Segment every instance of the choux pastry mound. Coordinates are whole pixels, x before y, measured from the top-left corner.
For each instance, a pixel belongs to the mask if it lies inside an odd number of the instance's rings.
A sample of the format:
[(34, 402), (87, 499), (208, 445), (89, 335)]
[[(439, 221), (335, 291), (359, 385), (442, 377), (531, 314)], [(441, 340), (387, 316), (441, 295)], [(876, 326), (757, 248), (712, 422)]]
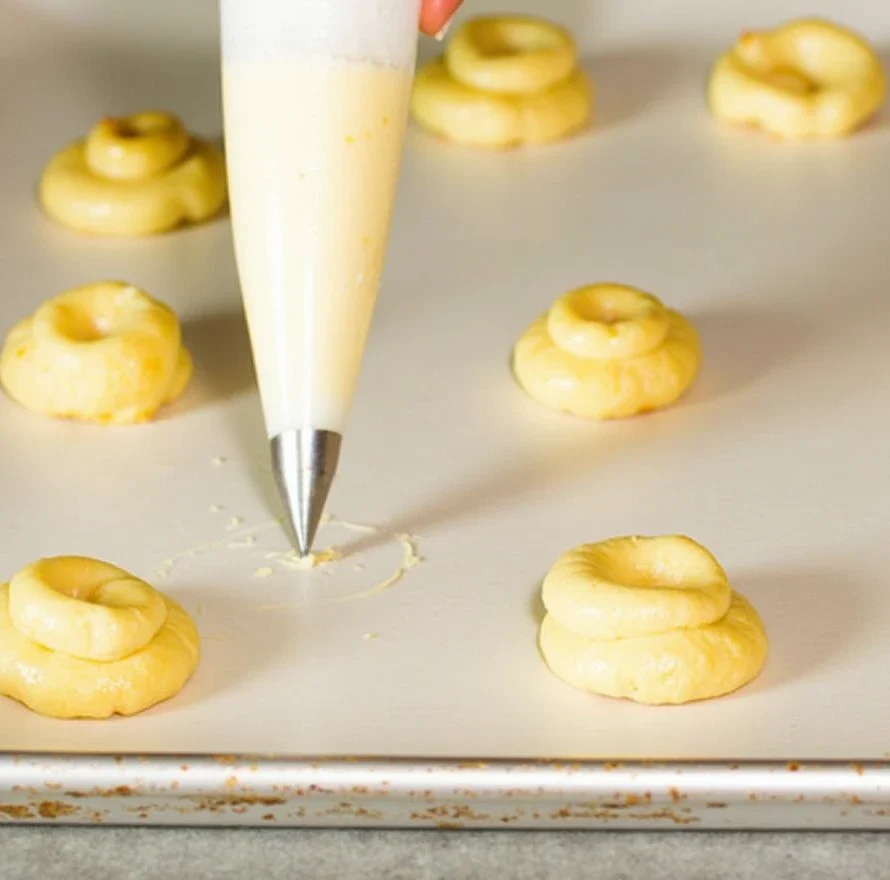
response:
[(560, 298), (523, 333), (514, 347), (513, 370), (519, 385), (533, 398), (555, 409), (592, 419), (619, 419), (670, 405), (688, 389), (700, 368), (701, 348), (695, 328), (680, 314), (667, 308), (655, 297), (631, 287), (614, 284), (599, 284), (574, 290)]
[(121, 282), (102, 282), (70, 290), (42, 304), (33, 315), (18, 323), (9, 333), (0, 352), (0, 381), (9, 396), (25, 407), (46, 416), (118, 424), (131, 424), (149, 420), (162, 405), (176, 399), (185, 389), (193, 370), (191, 357), (181, 342), (180, 323), (171, 309), (135, 287)]
[(164, 232), (184, 224), (204, 221), (218, 213), (226, 200), (226, 177), (223, 157), (218, 149), (208, 142), (188, 133), (179, 119), (167, 113), (149, 111), (122, 118), (105, 118), (95, 125), (85, 139), (69, 145), (52, 158), (43, 172), (39, 186), (39, 199), (46, 212), (56, 221), (81, 232), (110, 236), (141, 236)]
[(745, 598), (732, 590), (720, 564), (704, 547), (683, 536), (652, 537), (625, 537), (580, 546), (562, 555), (548, 574), (541, 592), (547, 613), (541, 626), (539, 647), (548, 666), (560, 679), (587, 692), (650, 704), (677, 704), (717, 697), (735, 691), (757, 677), (767, 656), (767, 636), (758, 614)]
[(44, 559), (27, 566), (0, 588), (0, 693), (16, 700), (38, 713), (57, 718), (107, 718), (115, 714), (133, 715), (176, 695), (194, 672), (200, 656), (199, 636), (192, 620), (179, 605), (118, 567), (94, 559), (71, 556)]
[(745, 33), (733, 47), (718, 60), (711, 75), (708, 91), (709, 104), (714, 117), (732, 124), (757, 127), (781, 139), (793, 140), (838, 138), (849, 134), (877, 112), (885, 98), (886, 80), (880, 59), (864, 39), (844, 27), (819, 19), (792, 21), (774, 30)]
[(442, 58), (431, 61), (417, 72), (411, 104), (413, 116), (421, 126), (455, 143), (484, 148), (506, 148), (561, 140), (583, 127), (591, 117), (594, 91), (585, 73), (577, 66), (576, 47), (570, 35), (558, 26), (539, 19), (520, 17), (494, 17), (469, 20), (455, 32)]

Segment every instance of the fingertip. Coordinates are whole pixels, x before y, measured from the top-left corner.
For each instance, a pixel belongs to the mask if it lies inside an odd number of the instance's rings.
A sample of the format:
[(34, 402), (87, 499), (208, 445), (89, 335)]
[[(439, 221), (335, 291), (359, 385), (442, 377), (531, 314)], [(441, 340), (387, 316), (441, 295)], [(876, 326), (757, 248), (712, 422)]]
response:
[(424, 34), (441, 39), (444, 35), (462, 1), (463, 0), (425, 0), (422, 7), (420, 29)]

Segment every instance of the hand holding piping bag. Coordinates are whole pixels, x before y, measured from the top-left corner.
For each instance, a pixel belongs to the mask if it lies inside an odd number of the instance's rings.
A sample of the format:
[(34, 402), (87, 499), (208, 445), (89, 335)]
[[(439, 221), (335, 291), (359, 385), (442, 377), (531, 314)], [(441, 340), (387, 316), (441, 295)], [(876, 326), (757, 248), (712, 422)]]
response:
[(420, 28), (423, 33), (433, 36), (440, 36), (448, 25), (462, 3), (462, 0), (423, 0), (421, 14), (421, 21)]

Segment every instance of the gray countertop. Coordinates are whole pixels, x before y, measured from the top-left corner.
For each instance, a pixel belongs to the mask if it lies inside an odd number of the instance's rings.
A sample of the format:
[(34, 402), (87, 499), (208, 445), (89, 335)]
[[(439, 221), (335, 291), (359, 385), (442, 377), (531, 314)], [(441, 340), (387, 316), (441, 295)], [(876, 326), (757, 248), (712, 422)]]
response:
[(890, 853), (890, 835), (875, 833), (764, 833), (478, 832), (474, 833), (268, 830), (76, 829), (16, 827), (0, 829), (0, 878), (62, 880), (77, 876), (147, 880), (176, 877), (242, 880), (246, 877), (400, 880), (442, 877), (454, 880), (557, 877), (561, 880), (594, 876), (615, 880), (645, 877), (649, 880), (751, 880), (795, 878), (835, 880), (839, 875), (867, 879), (885, 877)]

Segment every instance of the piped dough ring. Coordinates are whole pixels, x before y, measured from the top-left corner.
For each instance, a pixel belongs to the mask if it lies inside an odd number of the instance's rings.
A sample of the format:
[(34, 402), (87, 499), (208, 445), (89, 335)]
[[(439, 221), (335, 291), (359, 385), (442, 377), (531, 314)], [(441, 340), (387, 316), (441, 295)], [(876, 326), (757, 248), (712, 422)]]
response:
[(181, 690), (196, 668), (200, 657), (199, 636), (192, 620), (177, 603), (165, 598), (166, 614), (164, 623), (145, 647), (120, 660), (104, 662), (79, 658), (45, 648), (19, 632), (13, 623), (9, 611), (9, 585), (1, 585), (0, 590), (0, 693), (18, 701), (39, 714), (57, 718), (107, 718), (114, 714), (133, 715), (174, 696)]
[(592, 693), (650, 704), (677, 704), (718, 697), (735, 691), (754, 679), (762, 668), (767, 656), (767, 637), (760, 617), (747, 600), (737, 593), (732, 593), (729, 611), (719, 620), (696, 629), (672, 631), (640, 638), (605, 641), (591, 640), (564, 627), (550, 614), (542, 622), (539, 644), (546, 663), (555, 674), (570, 685)]
[[(644, 353), (625, 357), (580, 357), (561, 347), (550, 333), (550, 313), (544, 313), (521, 335), (514, 348), (513, 369), (517, 382), (531, 397), (552, 408), (586, 418), (603, 419), (621, 418), (664, 407), (676, 401), (689, 388), (698, 372), (701, 360), (701, 348), (695, 328), (677, 312), (665, 308), (667, 330), (662, 342)], [(607, 323), (592, 333), (572, 334), (563, 314), (563, 300), (557, 300), (557, 337), (577, 350), (590, 345), (595, 352), (609, 351), (608, 347), (601, 349), (594, 343), (608, 340), (611, 325)], [(616, 335), (621, 350), (638, 350), (653, 342), (661, 332), (659, 312), (651, 312), (640, 324)]]
[(33, 315), (11, 329), (0, 353), (0, 381), (9, 395), (28, 409), (50, 416), (130, 425), (151, 418), (160, 406), (176, 398), (185, 389), (192, 372), (192, 360), (182, 345), (179, 322), (173, 311), (141, 290), (122, 282), (102, 282), (68, 291), (41, 305)]
[(122, 118), (106, 118), (97, 123), (87, 136), (84, 147), (86, 164), (93, 171), (111, 180), (128, 181), (150, 178), (168, 169), (182, 159), (189, 147), (189, 135), (179, 119), (169, 114), (156, 111), (146, 111)]
[(530, 95), (512, 96), (483, 92), (464, 85), (451, 76), (442, 59), (435, 59), (418, 69), (411, 100), (411, 110), (416, 121), (426, 129), (452, 142), (478, 148), (499, 149), (548, 143), (563, 139), (584, 127), (590, 119), (593, 105), (593, 87), (588, 78), (580, 69), (573, 71), (566, 79), (545, 91)]
[(848, 29), (820, 19), (806, 19), (790, 22), (772, 31), (748, 32), (714, 66), (708, 88), (708, 102), (714, 116), (731, 124), (756, 126), (780, 138), (791, 140), (839, 137), (847, 135), (874, 115), (885, 99), (886, 77), (879, 57), (864, 39)]
[(444, 56), (446, 69), (457, 82), (476, 90), (499, 95), (531, 95), (546, 91), (567, 79), (575, 69), (577, 61), (574, 41), (564, 29), (550, 22), (529, 17), (487, 17), (468, 20), (455, 32), (448, 45)]
[(670, 322), (667, 310), (656, 297), (631, 287), (614, 284), (597, 284), (571, 291), (556, 301), (548, 313), (547, 329), (551, 338), (560, 349), (578, 357), (604, 359), (632, 357), (645, 354), (661, 345), (668, 333)]
[[(86, 138), (64, 148), (50, 160), (43, 172), (39, 186), (39, 197), (44, 210), (57, 222), (81, 232), (113, 236), (142, 236), (168, 231), (186, 223), (196, 223), (212, 218), (225, 204), (227, 192), (224, 160), (219, 150), (209, 142), (187, 134), (179, 120), (170, 115), (153, 111), (121, 119), (107, 119), (99, 123)], [(186, 146), (182, 149), (182, 135), (186, 136)]]
[(681, 703), (714, 697), (736, 690), (756, 676), (767, 658), (767, 636), (755, 609), (740, 595), (732, 591), (722, 567), (706, 549), (683, 535), (652, 538), (629, 537), (582, 545), (563, 554), (546, 577), (541, 594), (547, 612), (541, 626), (539, 644), (546, 663), (555, 674), (568, 683), (589, 692), (654, 704)]
[(712, 554), (699, 544), (684, 536), (669, 536), (657, 538), (631, 537), (617, 538), (598, 543), (585, 544), (563, 554), (547, 575), (542, 585), (542, 601), (548, 613), (558, 622), (582, 636), (598, 640), (626, 639), (712, 624), (724, 616), (729, 608), (731, 591), (725, 572)]
[(38, 561), (24, 568), (11, 579), (8, 590), (10, 619), (20, 633), (45, 648), (79, 658), (100, 661), (119, 660), (146, 647), (167, 618), (167, 607), (161, 595), (147, 584), (115, 566), (85, 557), (58, 557)]

